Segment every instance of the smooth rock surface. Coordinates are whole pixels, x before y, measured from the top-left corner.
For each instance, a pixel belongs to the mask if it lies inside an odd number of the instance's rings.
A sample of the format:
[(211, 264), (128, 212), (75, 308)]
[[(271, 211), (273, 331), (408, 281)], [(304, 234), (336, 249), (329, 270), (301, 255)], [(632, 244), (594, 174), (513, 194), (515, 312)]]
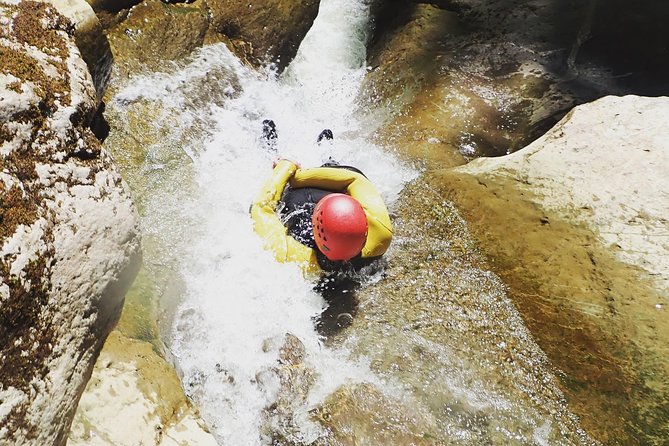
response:
[(0, 216), (2, 223), (0, 234), (0, 341), (0, 444), (64, 445), (75, 409), (106, 336), (118, 319), (127, 287), (133, 278), (140, 259), (139, 229), (136, 212), (123, 183), (110, 158), (88, 127), (97, 106), (96, 92), (89, 72), (74, 42), (72, 24), (50, 5), (36, 2), (24, 2), (16, 4), (0, 3)]
[(287, 0), (267, 0), (257, 3), (240, 0), (208, 0), (214, 30), (231, 38), (238, 54), (241, 50), (250, 61), (257, 65), (265, 65), (269, 62), (274, 62), (281, 69), (288, 65), (295, 55), (302, 39), (311, 26), (318, 12), (320, 0), (305, 0), (301, 1)]
[(665, 125), (669, 103), (667, 98), (626, 97), (608, 97), (575, 109), (543, 137), (526, 148), (505, 158), (475, 160), (465, 167), (430, 171), (425, 175), (433, 190), (459, 207), (493, 269), (502, 278), (525, 323), (556, 368), (570, 408), (581, 418), (584, 429), (604, 444), (661, 444), (669, 433), (665, 415), (669, 412), (669, 321), (666, 317), (667, 301), (667, 197), (668, 135)]
[(187, 444), (213, 446), (217, 444), (212, 435), (208, 432), (182, 392), (178, 378), (172, 367), (153, 351), (153, 346), (149, 343), (127, 338), (115, 330), (110, 336), (97, 362), (95, 370), (80, 403), (70, 434), (68, 445), (73, 446), (83, 445), (114, 446), (155, 445), (166, 446)]
[(204, 1), (199, 0), (187, 5), (169, 5), (157, 0), (147, 0), (133, 7), (129, 12), (126, 19), (108, 30), (109, 40), (116, 63), (115, 67), (122, 75), (144, 70), (158, 70), (168, 61), (177, 60), (191, 54), (193, 50), (202, 46), (209, 27), (208, 10)]
[(459, 170), (476, 175), (494, 175), (505, 176), (519, 182), (523, 188), (533, 192), (542, 206), (554, 211), (568, 219), (584, 223), (600, 235), (604, 243), (616, 252), (621, 260), (641, 267), (657, 280), (658, 286), (669, 294), (669, 176), (667, 172), (669, 168), (669, 98), (625, 97), (606, 97), (595, 102), (578, 107), (548, 133), (522, 150), (506, 157), (475, 160)]
[(652, 96), (668, 94), (666, 79), (669, 69), (665, 27), (669, 14), (669, 6), (648, 0), (633, 3), (616, 0), (612, 3), (592, 0), (573, 3), (544, 0), (457, 0), (437, 2), (382, 0), (375, 7), (376, 31), (369, 48), (368, 61), (372, 69), (363, 96), (366, 101), (385, 109), (388, 124), (380, 139), (389, 140), (410, 156), (419, 156), (429, 168), (450, 167), (479, 156), (499, 156), (519, 150), (547, 131), (574, 106), (608, 95), (642, 94)]
[(256, 67), (263, 67), (273, 63), (281, 70), (293, 59), (304, 36), (311, 26), (318, 12), (319, 0), (300, 2), (290, 0), (274, 0), (257, 4), (235, 0), (197, 0), (187, 3), (167, 4), (159, 0), (146, 0), (132, 7), (125, 17), (117, 16), (108, 30), (109, 39), (119, 72), (123, 76), (147, 70), (154, 71), (165, 70), (166, 61), (174, 61), (182, 59), (204, 45), (223, 42), (242, 60)]

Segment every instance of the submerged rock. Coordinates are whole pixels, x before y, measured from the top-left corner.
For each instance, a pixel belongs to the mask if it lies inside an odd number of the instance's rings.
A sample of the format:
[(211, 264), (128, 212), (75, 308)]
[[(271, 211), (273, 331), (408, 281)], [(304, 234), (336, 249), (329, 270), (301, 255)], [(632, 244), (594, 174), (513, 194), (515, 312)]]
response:
[[(371, 369), (387, 384), (383, 393), (392, 408), (389, 412), (373, 408), (386, 406), (368, 392), (347, 392), (349, 401), (341, 408), (325, 406), (326, 412), (341, 411), (331, 429), (335, 438), (346, 438), (351, 429), (355, 429), (359, 443), (367, 444), (365, 439), (398, 438), (402, 442), (369, 440), (369, 444), (436, 444), (441, 445), (530, 444), (591, 445), (598, 444), (584, 430), (565, 402), (552, 366), (533, 338), (507, 294), (505, 285), (490, 269), (478, 251), (476, 242), (469, 233), (465, 222), (431, 176), (416, 179), (405, 189), (396, 208), (397, 218), (394, 222), (394, 240), (384, 281), (359, 291), (359, 307), (352, 326), (328, 341), (344, 346), (369, 361)], [(344, 420), (348, 405), (369, 408), (368, 415), (355, 411), (362, 420)], [(398, 421), (398, 425), (388, 426), (386, 416)], [(378, 425), (388, 431), (375, 430)], [(359, 397), (370, 401), (356, 401)]]
[(27, 1), (16, 4), (0, 3), (0, 215), (1, 225), (0, 300), (0, 444), (64, 444), (75, 409), (103, 342), (119, 316), (126, 288), (133, 279), (140, 257), (138, 215), (110, 158), (88, 127), (97, 107), (96, 93), (90, 74), (74, 42), (72, 23), (47, 4)]
[[(302, 340), (290, 333), (286, 333), (278, 353), (277, 366), (261, 371), (258, 376), (258, 384), (265, 388), (276, 388), (276, 400), (265, 409), (263, 415), (265, 420), (261, 429), (261, 435), (271, 440), (271, 444), (294, 445), (304, 444), (301, 431), (301, 425), (304, 421), (305, 415), (300, 409), (306, 404), (308, 396), (316, 381), (316, 372), (304, 362), (306, 352)], [(269, 349), (269, 342), (275, 342), (279, 339), (273, 339), (265, 343)]]
[(432, 434), (438, 430), (433, 421), (419, 411), (407, 404), (386, 395), (372, 384), (366, 383), (341, 387), (327, 398), (323, 404), (311, 411), (312, 417), (327, 428), (325, 435), (311, 444), (315, 446), (336, 445), (340, 446), (364, 444), (405, 446), (424, 446), (442, 444)]
[(477, 160), (454, 171), (435, 172), (428, 177), (438, 191), (456, 202), (466, 216), (483, 249), (490, 255), (493, 267), (510, 287), (509, 292), (531, 331), (560, 372), (561, 384), (572, 409), (582, 418), (584, 427), (603, 443), (654, 444), (667, 438), (666, 418), (669, 411), (669, 369), (666, 359), (669, 354), (669, 323), (665, 314), (669, 292), (669, 248), (665, 241), (669, 226), (669, 184), (666, 173), (669, 162), (669, 134), (665, 125), (669, 116), (668, 98), (626, 97), (608, 97), (575, 109), (553, 129), (531, 145), (507, 157)]

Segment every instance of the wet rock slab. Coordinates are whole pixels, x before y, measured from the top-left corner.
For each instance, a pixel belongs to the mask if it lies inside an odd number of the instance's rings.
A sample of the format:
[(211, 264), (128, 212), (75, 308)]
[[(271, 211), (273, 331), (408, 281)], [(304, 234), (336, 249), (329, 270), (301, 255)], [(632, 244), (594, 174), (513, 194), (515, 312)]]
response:
[(669, 404), (669, 369), (666, 362), (669, 331), (666, 315), (667, 301), (668, 254), (666, 242), (668, 206), (666, 169), (669, 164), (669, 138), (665, 125), (669, 104), (666, 98), (628, 97), (610, 97), (576, 108), (560, 124), (530, 146), (508, 157), (478, 160), (456, 170), (434, 172), (429, 176), (441, 194), (459, 204), (483, 250), (490, 255), (493, 267), (510, 287), (509, 291), (525, 322), (557, 368), (571, 408), (582, 417), (584, 427), (603, 443), (652, 444), (667, 436), (665, 421)]
[(385, 382), (380, 388), (374, 383), (341, 388), (327, 399), (314, 413), (331, 434), (332, 444), (354, 444), (351, 435), (355, 431), (355, 440), (372, 444), (530, 444), (537, 441), (552, 444), (595, 444), (566, 405), (554, 369), (525, 326), (498, 277), (490, 271), (458, 212), (427, 180), (419, 179), (405, 189), (396, 210), (395, 235), (385, 279), (358, 292), (359, 306), (352, 325), (328, 341), (334, 345), (343, 346), (371, 362), (369, 367)]

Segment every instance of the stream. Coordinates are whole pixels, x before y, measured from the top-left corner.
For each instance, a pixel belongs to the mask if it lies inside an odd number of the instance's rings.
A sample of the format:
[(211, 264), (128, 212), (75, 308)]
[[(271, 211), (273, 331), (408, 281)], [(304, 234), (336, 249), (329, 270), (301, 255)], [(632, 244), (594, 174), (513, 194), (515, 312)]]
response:
[[(316, 444), (594, 444), (567, 409), (551, 369), (504, 293), (502, 282), (475, 261), (464, 223), (452, 206), (430, 193), (429, 186), (418, 181), (419, 171), (370, 141), (381, 122), (370, 122), (367, 116), (383, 116), (357, 107), (360, 84), (369, 68), (365, 66), (370, 4), (363, 0), (322, 0), (318, 16), (291, 65), (279, 76), (270, 66), (261, 74), (241, 64), (223, 44), (205, 47), (186, 62), (162, 72), (137, 76), (115, 93), (108, 112), (137, 132), (136, 140), (119, 143), (145, 147), (141, 153), (129, 150), (119, 164), (137, 166), (126, 177), (134, 190), (143, 220), (146, 270), (160, 281), (160, 333), (186, 392), (221, 445)], [(317, 166), (331, 158), (360, 168), (378, 188), (392, 212), (399, 214), (395, 242), (387, 256), (388, 268), (370, 273), (354, 303), (352, 327), (326, 335), (317, 328), (319, 317), (329, 304), (293, 264), (278, 264), (253, 231), (248, 208), (279, 156), (299, 162), (304, 167)], [(435, 201), (426, 205), (440, 220), (411, 222), (411, 209), (401, 197), (406, 187)], [(277, 151), (269, 150), (260, 138), (263, 119), (274, 119), (278, 133)], [(408, 258), (427, 248), (442, 252), (428, 255), (435, 269), (417, 272)], [(444, 225), (444, 241), (421, 238), (421, 224)], [(335, 140), (317, 143), (316, 136), (325, 128), (333, 130)], [(440, 331), (449, 327), (462, 337), (443, 336)], [(286, 366), (286, 352), (299, 358)], [(516, 362), (503, 355), (512, 350)]]

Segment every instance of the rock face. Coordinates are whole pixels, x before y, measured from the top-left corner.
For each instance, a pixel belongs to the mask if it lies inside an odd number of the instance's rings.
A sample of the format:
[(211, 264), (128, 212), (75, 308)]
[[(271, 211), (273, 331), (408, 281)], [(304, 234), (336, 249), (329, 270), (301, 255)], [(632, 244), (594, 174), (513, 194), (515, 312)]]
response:
[(238, 0), (197, 0), (183, 4), (167, 4), (158, 0), (147, 0), (129, 9), (125, 18), (119, 16), (111, 22), (118, 22), (108, 30), (112, 51), (122, 73), (132, 73), (140, 70), (144, 67), (153, 70), (163, 69), (165, 60), (177, 60), (189, 55), (204, 44), (225, 42), (231, 50), (242, 59), (255, 66), (264, 66), (273, 61), (279, 69), (283, 69), (294, 57), (301, 41), (318, 13), (319, 0), (311, 0), (300, 2), (292, 0), (275, 0), (258, 3), (251, 3)]
[(76, 406), (104, 340), (119, 316), (126, 287), (134, 276), (140, 255), (138, 223), (134, 207), (110, 158), (88, 127), (97, 106), (96, 92), (90, 75), (73, 40), (74, 25), (48, 4), (28, 1), (16, 4), (0, 4), (0, 207), (2, 260), (0, 269), (0, 444), (64, 444)]
[(461, 207), (483, 250), (489, 254), (495, 269), (509, 287), (509, 292), (533, 335), (561, 373), (562, 387), (572, 410), (580, 416), (585, 429), (604, 444), (655, 444), (667, 438), (666, 414), (669, 407), (669, 367), (665, 359), (669, 353), (669, 321), (666, 316), (669, 292), (669, 248), (665, 240), (669, 229), (669, 184), (666, 173), (669, 162), (669, 134), (665, 125), (669, 110), (669, 98), (609, 97), (578, 107), (542, 138), (512, 155), (491, 159), (479, 159), (453, 171), (432, 172), (428, 178), (438, 191)]
[(267, 60), (276, 61), (279, 68), (284, 68), (295, 55), (302, 39), (311, 26), (318, 12), (320, 0), (293, 1), (289, 0), (270, 0), (259, 3), (237, 0), (208, 0), (212, 16), (212, 25), (217, 32), (224, 34), (234, 41), (242, 41), (247, 43), (246, 51), (249, 59), (256, 63), (262, 63)]
[(402, 145), (409, 146), (411, 154), (440, 153), (441, 157), (432, 159), (432, 166), (447, 167), (478, 156), (499, 156), (520, 149), (549, 129), (574, 106), (610, 94), (667, 94), (666, 78), (669, 73), (668, 50), (662, 37), (669, 7), (648, 0), (632, 4), (621, 2), (617, 10), (609, 3), (586, 1), (575, 4), (542, 0), (520, 1), (494, 0), (459, 0), (436, 2), (417, 2), (401, 0), (384, 0), (376, 9), (376, 33), (370, 45), (369, 62), (374, 69), (368, 79), (367, 99), (378, 105), (386, 105), (396, 114), (389, 132)]
[(669, 232), (669, 178), (666, 173), (669, 166), (669, 131), (666, 126), (669, 116), (669, 98), (628, 97), (607, 97), (593, 103), (578, 107), (557, 126), (541, 138), (522, 150), (504, 158), (475, 160), (460, 170), (475, 175), (497, 175), (511, 178), (536, 195), (543, 207), (556, 212), (568, 219), (585, 223), (600, 235), (604, 243), (616, 251), (622, 260), (641, 267), (657, 280), (659, 288), (669, 292), (669, 246), (663, 241)]

